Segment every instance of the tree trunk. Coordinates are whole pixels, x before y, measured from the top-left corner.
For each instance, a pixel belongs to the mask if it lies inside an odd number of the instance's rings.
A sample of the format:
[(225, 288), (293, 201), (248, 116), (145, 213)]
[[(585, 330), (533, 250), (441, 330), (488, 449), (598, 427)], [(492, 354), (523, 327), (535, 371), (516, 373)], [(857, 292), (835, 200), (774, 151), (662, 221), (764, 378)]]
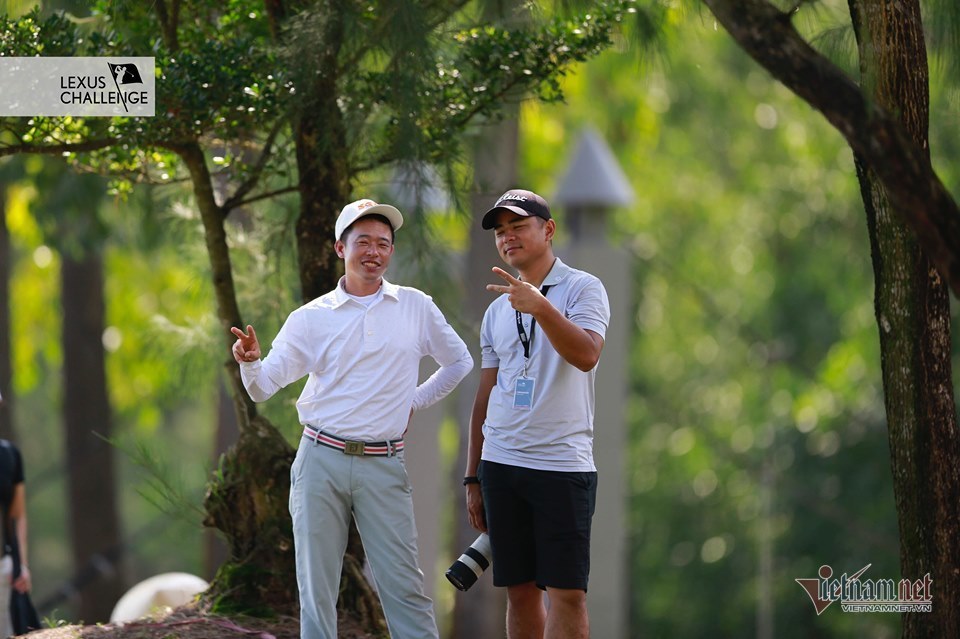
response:
[(215, 612), (234, 612), (264, 616), (295, 613), (298, 603), (291, 523), (287, 502), (289, 494), (289, 470), (294, 458), (294, 452), (276, 428), (262, 416), (254, 416), (242, 431), (236, 445), (222, 457), (216, 477), (210, 482), (204, 504), (207, 514), (206, 525), (214, 526), (224, 533), (230, 548), (230, 560), (221, 567), (205, 597), (215, 605)]
[(204, 505), (207, 515), (204, 524), (222, 531), (228, 543), (230, 561), (221, 566), (204, 597), (217, 611), (237, 611), (249, 614), (295, 614), (298, 605), (291, 523), (287, 503), (289, 492), (289, 468), (295, 453), (278, 431), (265, 419), (258, 416), (255, 405), (244, 389), (237, 364), (229, 353), (234, 340), (228, 329), (233, 326), (243, 326), (239, 311), (224, 223), (227, 213), (216, 204), (213, 185), (203, 152), (196, 142), (174, 147), (189, 171), (203, 226), (225, 351), (224, 368), (230, 387), (240, 435), (235, 445), (221, 457), (218, 471), (208, 485)]
[(351, 185), (346, 163), (348, 151), (338, 106), (331, 98), (336, 95), (333, 78), (322, 83), (331, 85), (317, 88), (317, 92), (321, 97), (315, 100), (312, 107), (302, 115), (296, 125), (296, 150), (299, 180), (300, 212), (296, 226), (297, 247), (302, 299), (305, 303), (333, 289), (340, 277), (341, 265), (334, 249), (334, 232), (336, 219), (341, 208), (350, 201)]
[(15, 440), (13, 417), (12, 369), (10, 305), (10, 286), (12, 259), (9, 232), (6, 222), (6, 185), (0, 180), (0, 395), (3, 399), (0, 403), (0, 438)]
[[(238, 410), (245, 412), (253, 408), (244, 402), (235, 400), (222, 377), (216, 383), (217, 408), (211, 460), (214, 468), (218, 465), (221, 457), (229, 453), (240, 437)], [(219, 568), (231, 561), (230, 547), (222, 532), (208, 527), (204, 541), (204, 566), (203, 577), (209, 581), (213, 580)], [(228, 224), (245, 232), (253, 232), (250, 211), (245, 208), (226, 210), (227, 204), (220, 208), (220, 216), (215, 212), (218, 207), (208, 204), (208, 208), (213, 210), (209, 217), (210, 223), (216, 226), (216, 219), (222, 219), (224, 226)], [(228, 202), (233, 188), (239, 187), (227, 172), (210, 175), (201, 169), (196, 174), (200, 179), (211, 178), (215, 202)], [(245, 143), (237, 143), (212, 151), (222, 156), (229, 154), (241, 158), (244, 163), (254, 165), (258, 160), (255, 143), (251, 139)], [(224, 365), (229, 371), (240, 373), (229, 355)], [(231, 284), (230, 291), (224, 290), (226, 297), (236, 296)], [(228, 343), (234, 339), (228, 332), (225, 336)], [(221, 245), (216, 251), (224, 251), (227, 246)]]
[[(857, 170), (869, 228), (875, 277), (875, 307), (880, 337), (882, 369), (895, 497), (899, 516), (902, 578), (915, 580), (932, 575), (934, 600), (932, 613), (903, 612), (903, 638), (960, 637), (960, 577), (956, 568), (960, 555), (960, 471), (956, 462), (960, 457), (952, 384), (949, 288), (924, 253), (914, 233), (898, 215), (877, 175), (857, 154)], [(926, 50), (918, 0), (850, 0), (849, 4), (859, 47), (862, 82), (866, 93), (890, 113), (896, 113), (919, 149), (928, 149), (929, 98)]]
[(171, 148), (182, 158), (189, 173), (204, 230), (204, 237), (210, 264), (218, 317), (223, 333), (224, 342), (227, 348), (223, 361), (241, 431), (245, 429), (256, 412), (255, 404), (248, 396), (243, 385), (239, 368), (229, 351), (235, 339), (230, 332), (232, 326), (243, 327), (232, 274), (232, 267), (224, 223), (228, 212), (217, 205), (211, 176), (203, 152), (197, 142)]
[(69, 517), (74, 568), (81, 588), (78, 617), (87, 623), (107, 621), (114, 605), (124, 591), (124, 567), (121, 527), (117, 504), (113, 449), (107, 440), (112, 436), (111, 415), (106, 381), (105, 358), (102, 342), (105, 308), (102, 264), (99, 256), (91, 252), (79, 259), (63, 254), (61, 275), (63, 312), (64, 394), (63, 402), (69, 498)]

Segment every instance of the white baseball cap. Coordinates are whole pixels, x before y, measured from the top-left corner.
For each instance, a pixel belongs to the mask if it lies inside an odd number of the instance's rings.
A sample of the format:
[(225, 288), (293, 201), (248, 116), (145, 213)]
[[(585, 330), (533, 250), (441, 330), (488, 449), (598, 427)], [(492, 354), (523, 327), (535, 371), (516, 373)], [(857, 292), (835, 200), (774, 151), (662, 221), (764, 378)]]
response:
[(340, 213), (335, 225), (335, 239), (339, 241), (344, 231), (359, 218), (369, 215), (376, 214), (383, 215), (390, 223), (394, 231), (400, 228), (403, 223), (403, 217), (399, 210), (390, 205), (378, 203), (369, 199), (360, 199), (345, 206)]

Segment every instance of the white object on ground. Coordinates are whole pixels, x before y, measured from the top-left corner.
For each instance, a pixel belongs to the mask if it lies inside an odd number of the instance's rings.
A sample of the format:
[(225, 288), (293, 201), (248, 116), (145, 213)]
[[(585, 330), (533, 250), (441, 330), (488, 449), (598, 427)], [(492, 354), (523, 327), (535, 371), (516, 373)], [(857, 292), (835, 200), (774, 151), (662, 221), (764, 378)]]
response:
[(206, 590), (209, 584), (202, 578), (188, 573), (178, 572), (158, 574), (142, 581), (126, 592), (119, 600), (111, 613), (110, 622), (131, 621), (145, 616), (159, 608), (175, 608), (190, 602), (197, 594)]

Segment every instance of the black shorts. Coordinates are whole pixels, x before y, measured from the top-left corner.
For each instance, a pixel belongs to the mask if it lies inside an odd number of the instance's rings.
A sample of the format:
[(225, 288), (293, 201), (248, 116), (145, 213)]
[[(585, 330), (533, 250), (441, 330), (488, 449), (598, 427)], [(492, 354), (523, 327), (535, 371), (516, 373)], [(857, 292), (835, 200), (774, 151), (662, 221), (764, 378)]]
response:
[(493, 557), (493, 581), (495, 586), (512, 586), (534, 581), (539, 588), (587, 589), (590, 564), (590, 540), (591, 522), (596, 503), (597, 472), (544, 471), (483, 461), (478, 469)]

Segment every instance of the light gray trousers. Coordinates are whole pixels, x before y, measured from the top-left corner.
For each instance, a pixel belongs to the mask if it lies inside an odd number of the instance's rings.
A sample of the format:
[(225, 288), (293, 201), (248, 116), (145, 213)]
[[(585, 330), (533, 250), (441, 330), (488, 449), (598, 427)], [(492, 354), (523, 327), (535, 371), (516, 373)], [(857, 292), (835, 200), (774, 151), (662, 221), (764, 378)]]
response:
[(10, 613), (10, 600), (12, 588), (11, 582), (13, 573), (13, 558), (9, 555), (4, 555), (0, 561), (0, 636), (5, 638), (13, 635), (13, 631)]
[(352, 456), (318, 444), (307, 438), (302, 438), (291, 471), (290, 511), (293, 519), (297, 576), (301, 609), (301, 639), (337, 639), (337, 621), (336, 604), (351, 514), (355, 519), (385, 614), (392, 639), (438, 639), (438, 634), (431, 600), (424, 594), (423, 575), (418, 566), (416, 529), (413, 515), (412, 492), (403, 461), (403, 451), (394, 457), (371, 456)]

